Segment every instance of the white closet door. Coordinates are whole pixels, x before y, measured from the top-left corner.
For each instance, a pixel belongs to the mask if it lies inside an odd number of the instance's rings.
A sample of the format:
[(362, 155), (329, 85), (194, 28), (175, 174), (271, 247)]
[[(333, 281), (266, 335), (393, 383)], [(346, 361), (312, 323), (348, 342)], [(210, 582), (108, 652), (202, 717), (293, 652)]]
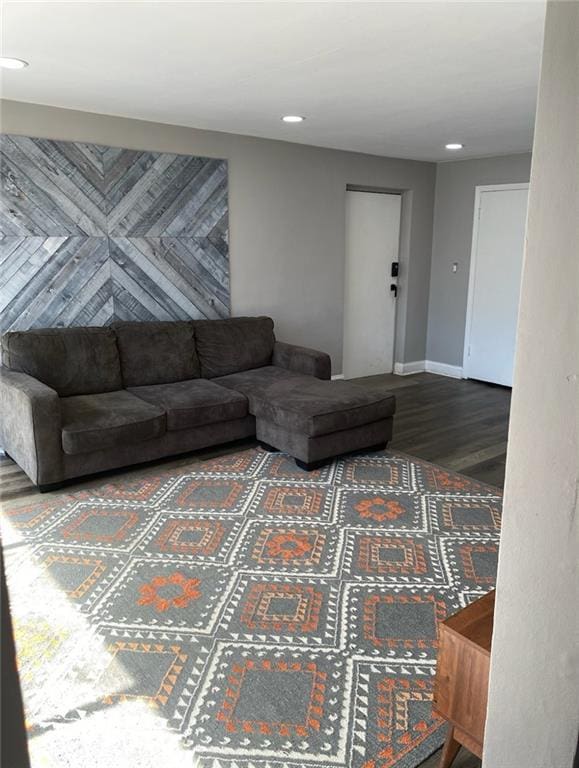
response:
[(517, 184), (490, 188), (480, 187), (477, 191), (477, 208), (475, 212), (471, 261), (469, 296), (465, 345), (464, 374), (467, 378), (472, 378), (512, 387), (514, 358), (524, 245), (528, 189), (528, 185)]

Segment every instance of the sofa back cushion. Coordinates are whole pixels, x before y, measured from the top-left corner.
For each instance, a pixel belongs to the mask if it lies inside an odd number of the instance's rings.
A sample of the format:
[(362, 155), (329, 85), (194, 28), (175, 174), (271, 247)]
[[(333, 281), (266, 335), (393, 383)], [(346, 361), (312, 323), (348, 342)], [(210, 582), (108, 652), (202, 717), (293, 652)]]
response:
[(125, 387), (144, 386), (177, 382), (200, 377), (200, 367), (195, 347), (193, 322), (176, 321), (174, 322), (127, 322), (117, 323), (112, 326), (116, 332), (121, 364), (122, 376)]
[(2, 362), (8, 368), (28, 374), (54, 389), (61, 397), (102, 393), (122, 389), (121, 369), (115, 334), (112, 329), (104, 327), (88, 327), (84, 328), (58, 328), (8, 332), (2, 336)]
[(271, 364), (275, 339), (273, 329), (273, 320), (268, 317), (242, 317), (219, 320), (196, 321), (195, 326), (196, 347), (201, 367), (201, 375), (206, 379), (260, 367)]

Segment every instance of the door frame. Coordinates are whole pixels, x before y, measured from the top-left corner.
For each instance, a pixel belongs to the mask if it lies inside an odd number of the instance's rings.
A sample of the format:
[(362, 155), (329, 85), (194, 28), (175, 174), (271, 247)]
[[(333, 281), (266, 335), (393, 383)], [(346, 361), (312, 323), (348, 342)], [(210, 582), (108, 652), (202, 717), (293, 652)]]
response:
[[(400, 312), (400, 278), (402, 272), (403, 286), (410, 259), (410, 221), (412, 213), (412, 194), (411, 190), (392, 187), (376, 187), (365, 184), (352, 184), (348, 183), (344, 192), (344, 266), (342, 292), (342, 307), (345, 307), (346, 283), (346, 261), (348, 257), (346, 250), (346, 209), (348, 192), (366, 192), (377, 195), (394, 195), (400, 198), (400, 220), (398, 234), (398, 243), (397, 258), (399, 271), (396, 280), (398, 288), (396, 300), (394, 306), (394, 321), (392, 355), (392, 373), (396, 373), (396, 367), (400, 350), (404, 348), (406, 325), (399, 322)], [(344, 379), (344, 331), (345, 313), (342, 318), (342, 372), (332, 377), (332, 379)], [(404, 292), (404, 309), (406, 312), (406, 292)], [(404, 335), (400, 339), (400, 331), (404, 330)], [(385, 284), (391, 276), (387, 273)]]
[(482, 194), (487, 192), (529, 189), (529, 182), (522, 183), (511, 183), (488, 185), (479, 185), (475, 186), (475, 192), (472, 234), (470, 258), (466, 316), (465, 321), (465, 329), (463, 350), (462, 373), (462, 378), (467, 379), (467, 374), (468, 352), (472, 327), (474, 294), (476, 269), (476, 258), (478, 242), (481, 201)]
[[(412, 191), (407, 189), (347, 183), (344, 192), (344, 245), (346, 240), (346, 216), (347, 192), (362, 192), (387, 195), (395, 195), (401, 197), (400, 224), (397, 256), (399, 265), (399, 274), (397, 278), (398, 294), (395, 305), (394, 322), (393, 373), (396, 373), (396, 366), (400, 364), (399, 357), (404, 347), (405, 341), (406, 321), (405, 317), (406, 309), (407, 291), (402, 291), (402, 302), (400, 301), (401, 295), (401, 285), (406, 288), (408, 267), (410, 259), (410, 224), (412, 213)], [(342, 305), (343, 307), (346, 288), (345, 269), (347, 254), (344, 246), (344, 268), (342, 292)], [(343, 368), (344, 337), (343, 332), (344, 322), (342, 322), (342, 373), (331, 377), (332, 379), (344, 379)]]

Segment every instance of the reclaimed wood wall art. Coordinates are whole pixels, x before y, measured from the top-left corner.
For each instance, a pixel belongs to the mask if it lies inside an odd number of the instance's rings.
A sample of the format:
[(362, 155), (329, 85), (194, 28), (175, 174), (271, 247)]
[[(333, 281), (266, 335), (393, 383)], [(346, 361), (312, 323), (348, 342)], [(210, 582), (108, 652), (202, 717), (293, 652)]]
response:
[(227, 317), (230, 311), (229, 278), (227, 167), (226, 160), (107, 147), (92, 144), (3, 135), (0, 139), (0, 169), (2, 189), (0, 204), (0, 327), (2, 331), (40, 327), (102, 325), (118, 320), (161, 320)]

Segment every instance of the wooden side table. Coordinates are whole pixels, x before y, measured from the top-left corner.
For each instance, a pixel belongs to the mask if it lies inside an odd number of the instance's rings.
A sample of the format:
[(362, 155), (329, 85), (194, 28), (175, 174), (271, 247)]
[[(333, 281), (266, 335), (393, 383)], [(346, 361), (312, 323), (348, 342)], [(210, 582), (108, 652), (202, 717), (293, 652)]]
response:
[(439, 625), (439, 646), (434, 698), (434, 708), (437, 713), (449, 721), (450, 726), (441, 757), (440, 768), (449, 768), (462, 744), (477, 756), (482, 758), (482, 753), (486, 715), (495, 594), (494, 590)]

